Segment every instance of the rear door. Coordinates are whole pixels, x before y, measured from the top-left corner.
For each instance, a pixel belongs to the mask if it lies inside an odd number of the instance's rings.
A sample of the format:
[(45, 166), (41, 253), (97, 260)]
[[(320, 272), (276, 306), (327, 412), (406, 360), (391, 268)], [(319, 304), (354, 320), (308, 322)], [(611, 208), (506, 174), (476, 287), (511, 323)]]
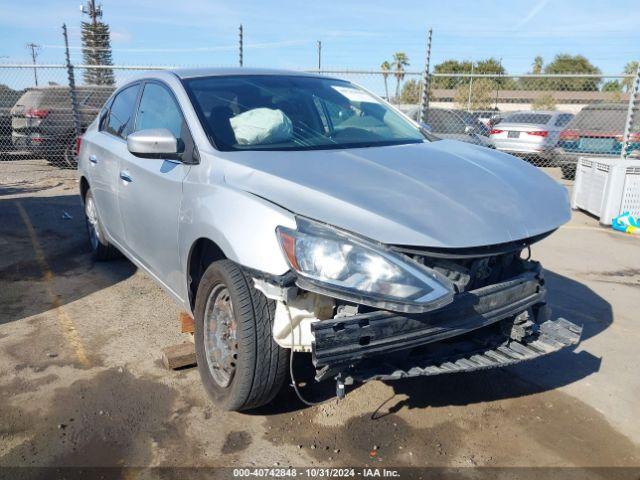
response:
[(129, 154), (126, 144), (126, 137), (133, 128), (135, 108), (141, 84), (137, 83), (122, 89), (113, 99), (109, 107), (102, 117), (99, 126), (99, 131), (86, 136), (88, 160), (88, 174), (100, 220), (108, 235), (119, 246), (125, 245), (124, 229), (118, 205), (118, 193), (120, 164), (123, 157)]
[[(180, 287), (184, 282), (180, 267), (178, 251), (178, 234), (179, 214), (182, 195), (182, 183), (191, 166), (176, 160), (137, 157), (126, 151), (120, 166), (119, 197), (120, 210), (126, 234), (126, 242), (131, 254), (179, 298)], [(185, 156), (190, 156), (193, 142), (179, 105), (169, 87), (157, 81), (146, 81), (140, 99), (135, 127), (135, 131), (160, 128), (166, 128), (174, 134), (185, 151)]]

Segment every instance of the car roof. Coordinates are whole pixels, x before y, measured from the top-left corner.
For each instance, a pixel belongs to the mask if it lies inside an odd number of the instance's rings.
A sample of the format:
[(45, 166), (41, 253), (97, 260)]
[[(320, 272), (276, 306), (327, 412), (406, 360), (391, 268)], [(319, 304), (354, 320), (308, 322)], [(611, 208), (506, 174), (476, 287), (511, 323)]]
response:
[[(44, 86), (39, 86), (29, 87), (25, 89), (25, 92), (32, 91), (44, 91), (69, 90), (70, 87), (67, 85), (48, 85)], [(99, 90), (113, 90), (117, 87), (114, 85), (76, 85), (75, 89), (79, 91), (82, 90), (92, 90), (90, 91)]]
[(514, 114), (534, 114), (532, 115), (538, 114), (553, 115), (566, 114), (571, 112), (560, 111), (554, 110), (518, 110), (520, 111), (506, 112), (505, 111), (505, 115), (508, 116)]
[(628, 103), (624, 102), (607, 103), (603, 102), (593, 103), (588, 105), (584, 107), (581, 111), (590, 110), (628, 110)]
[(268, 75), (291, 76), (301, 76), (312, 77), (331, 78), (321, 74), (298, 71), (261, 68), (231, 67), (233, 68), (183, 68), (171, 70), (172, 73), (182, 79), (212, 76), (247, 75)]

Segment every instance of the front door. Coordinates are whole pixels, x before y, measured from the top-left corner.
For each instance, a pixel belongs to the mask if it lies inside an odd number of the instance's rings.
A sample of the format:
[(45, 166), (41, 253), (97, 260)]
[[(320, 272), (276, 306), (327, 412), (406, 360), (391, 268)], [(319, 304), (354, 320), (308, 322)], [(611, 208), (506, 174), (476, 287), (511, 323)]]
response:
[[(131, 254), (164, 284), (179, 299), (180, 286), (186, 282), (181, 271), (178, 248), (179, 215), (182, 196), (182, 183), (191, 166), (178, 160), (141, 158), (129, 153), (121, 160), (119, 186), (119, 206), (124, 225), (127, 246)], [(144, 84), (139, 104), (137, 117), (134, 131), (161, 128), (169, 129), (176, 137), (179, 145), (192, 145), (188, 129), (181, 111), (171, 91), (164, 85), (154, 81), (149, 81)]]
[(129, 153), (126, 147), (126, 137), (133, 127), (135, 108), (140, 84), (135, 84), (125, 88), (115, 96), (106, 113), (100, 117), (99, 131), (87, 136), (88, 174), (98, 213), (101, 223), (106, 230), (109, 238), (117, 244), (122, 246), (125, 242), (124, 229), (118, 205), (118, 177), (120, 168), (121, 158)]

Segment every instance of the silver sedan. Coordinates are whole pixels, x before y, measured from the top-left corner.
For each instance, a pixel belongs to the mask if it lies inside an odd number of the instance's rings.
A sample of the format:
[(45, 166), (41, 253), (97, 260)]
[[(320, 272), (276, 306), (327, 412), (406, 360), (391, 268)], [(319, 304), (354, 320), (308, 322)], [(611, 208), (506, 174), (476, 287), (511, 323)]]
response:
[(531, 111), (529, 112), (516, 112), (508, 115), (490, 131), (490, 140), (496, 149), (525, 157), (530, 160), (545, 160), (550, 158), (553, 150), (557, 143), (561, 132), (567, 124), (574, 117), (571, 113), (551, 111)]
[(198, 367), (206, 390), (217, 405), (226, 410), (252, 409), (272, 401), (290, 373), (292, 386), (302, 399), (293, 372), (293, 352), (310, 352), (316, 380), (335, 379), (338, 396), (353, 380), (389, 379), (500, 367), (540, 356), (578, 342), (581, 328), (550, 315), (541, 265), (522, 254), (533, 244), (550, 234), (571, 217), (566, 189), (538, 169), (500, 152), (457, 141), (435, 139), (380, 98), (347, 81), (315, 75), (243, 68), (154, 72), (120, 86), (82, 137), (78, 158), (79, 182), (92, 251), (97, 260), (109, 260), (121, 252), (152, 278), (195, 320), (194, 340)]

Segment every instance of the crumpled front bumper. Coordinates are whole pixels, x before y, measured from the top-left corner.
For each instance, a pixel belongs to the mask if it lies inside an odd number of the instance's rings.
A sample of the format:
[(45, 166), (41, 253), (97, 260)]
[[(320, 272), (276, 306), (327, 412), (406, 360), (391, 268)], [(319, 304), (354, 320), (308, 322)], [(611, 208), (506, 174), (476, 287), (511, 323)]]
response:
[(360, 381), (377, 380), (391, 380), (419, 376), (430, 376), (448, 373), (466, 372), (507, 366), (540, 357), (579, 343), (583, 327), (574, 324), (560, 317), (556, 320), (549, 320), (541, 325), (538, 332), (534, 334), (528, 339), (519, 341), (507, 339), (492, 347), (471, 348), (467, 353), (449, 358), (413, 358), (408, 362), (383, 361), (374, 368), (361, 368), (354, 371), (352, 377)]
[[(520, 275), (507, 281), (456, 295), (454, 302), (436, 311), (413, 315), (379, 311), (317, 322), (311, 325), (315, 339), (312, 345), (312, 358), (317, 370), (316, 380), (334, 377), (338, 374), (358, 380), (388, 379), (476, 370), (509, 365), (541, 356), (578, 343), (582, 328), (564, 319), (550, 320), (550, 310), (546, 304), (546, 291), (542, 272), (539, 268)], [(518, 324), (527, 326), (526, 331), (514, 336), (512, 332)]]

